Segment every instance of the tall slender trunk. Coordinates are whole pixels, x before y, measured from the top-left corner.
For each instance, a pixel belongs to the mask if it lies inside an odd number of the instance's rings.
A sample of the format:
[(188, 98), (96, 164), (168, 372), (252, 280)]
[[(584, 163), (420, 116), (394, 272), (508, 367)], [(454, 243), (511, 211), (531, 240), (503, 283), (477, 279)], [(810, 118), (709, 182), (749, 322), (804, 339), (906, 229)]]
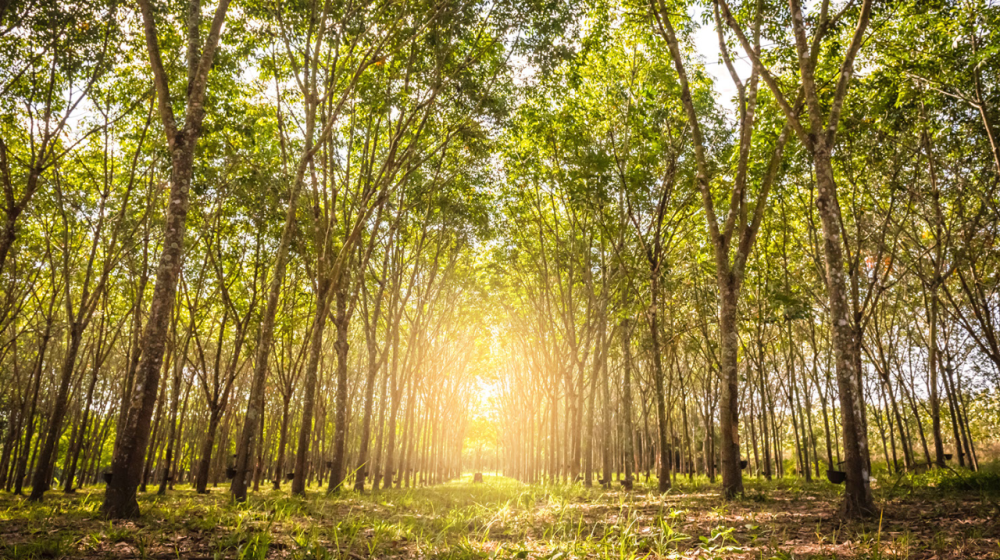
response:
[[(13, 475), (11, 468), (12, 464), (12, 459), (16, 458), (16, 449), (21, 431), (24, 407), (21, 402), (20, 411), (12, 412), (12, 422), (8, 427), (6, 435), (4, 439), (3, 450), (0, 454), (0, 487), (9, 490), (9, 482)], [(26, 395), (21, 397), (22, 400), (26, 398)]]
[(770, 433), (768, 427), (768, 412), (771, 408), (768, 402), (766, 389), (764, 379), (764, 349), (762, 341), (758, 338), (758, 354), (760, 357), (758, 376), (759, 381), (761, 405), (761, 413), (760, 418), (764, 460), (763, 473), (766, 480), (770, 481), (772, 478), (772, 472), (770, 442)]
[(795, 356), (793, 346), (794, 342), (791, 323), (791, 319), (785, 319), (788, 338), (788, 351), (786, 367), (788, 388), (788, 398), (789, 412), (791, 417), (797, 462), (797, 473), (800, 477), (804, 474), (807, 480), (811, 479), (808, 462), (807, 448), (804, 440), (805, 430), (802, 426), (801, 410), (799, 406), (796, 390), (797, 380), (795, 364)]
[[(383, 457), (384, 449), (385, 421), (386, 411), (388, 407), (388, 386), (389, 374), (387, 371), (382, 377), (379, 400), (379, 412), (376, 430), (375, 455), (373, 463), (372, 474), (372, 489), (376, 491), (378, 490), (382, 481), (382, 475), (384, 468)], [(382, 351), (387, 352), (388, 348)]]
[(210, 412), (209, 423), (202, 444), (200, 459), (198, 463), (195, 479), (196, 492), (200, 494), (207, 494), (207, 486), (209, 481), (211, 461), (215, 444), (216, 433), (221, 419), (221, 412), (220, 408), (216, 406), (211, 406)]
[[(190, 334), (185, 338), (185, 343), (181, 352), (175, 359), (174, 366), (174, 375), (172, 391), (167, 445), (160, 483), (157, 493), (159, 495), (165, 495), (168, 485), (173, 479), (174, 460), (175, 450), (179, 440), (178, 433), (178, 415), (180, 407), (180, 390), (181, 378), (190, 338)], [(187, 388), (190, 389), (190, 383)]]
[(944, 449), (941, 426), (941, 416), (938, 386), (938, 363), (939, 359), (938, 336), (938, 314), (939, 300), (937, 292), (937, 278), (935, 277), (929, 290), (928, 298), (929, 302), (928, 310), (929, 334), (928, 350), (929, 386), (929, 401), (932, 424), (932, 433), (934, 448), (934, 459), (936, 464), (940, 469), (945, 467)]
[[(160, 435), (161, 422), (164, 415), (163, 409), (165, 401), (166, 387), (158, 389), (158, 401), (155, 410), (151, 435), (151, 443), (147, 448), (139, 489), (144, 494), (147, 490), (147, 486), (150, 474), (155, 460), (157, 456), (157, 451), (161, 442)], [(164, 368), (169, 370), (170, 364), (169, 360), (164, 364)], [(161, 374), (161, 383), (164, 378)]]
[[(331, 289), (331, 282), (321, 270), (316, 298), (316, 306), (311, 333), (309, 356), (304, 374), (303, 397), (303, 405), (291, 492), (300, 496), (305, 492), (311, 440), (316, 402), (316, 388), (318, 371), (321, 355)], [(318, 266), (324, 267), (322, 259)]]
[(924, 454), (924, 460), (925, 464), (930, 465), (932, 462), (921, 417), (919, 411), (918, 405), (911, 391), (907, 392), (904, 386), (902, 389), (906, 395), (909, 404), (919, 433)]
[(166, 455), (162, 470), (162, 474), (157, 493), (159, 495), (165, 495), (174, 458), (174, 450), (177, 431), (177, 418), (180, 405), (180, 388), (183, 369), (191, 336), (194, 326), (188, 330), (183, 347), (179, 345), (175, 347), (175, 354), (173, 366), (173, 375), (171, 393), (171, 404), (169, 413)]
[(651, 272), (651, 296), (650, 319), (651, 338), (653, 346), (653, 356), (655, 399), (657, 409), (659, 466), (658, 475), (658, 492), (663, 493), (670, 489), (671, 483), (669, 475), (671, 462), (670, 451), (668, 444), (668, 419), (665, 402), (663, 372), (659, 331), (659, 268), (657, 264)]
[(76, 478), (76, 473), (79, 455), (83, 447), (86, 435), (91, 407), (92, 407), (94, 392), (98, 376), (99, 368), (97, 363), (99, 359), (100, 347), (95, 353), (95, 362), (92, 370), (92, 374), (88, 385), (82, 417), (78, 429), (78, 436), (75, 441), (71, 441), (71, 445), (68, 452), (69, 458), (69, 464), (66, 472), (64, 476), (64, 492), (68, 494), (75, 492), (75, 487), (74, 482)]
[(410, 486), (411, 477), (414, 473), (414, 464), (412, 456), (413, 447), (416, 440), (416, 432), (414, 416), (417, 408), (415, 397), (417, 381), (415, 380), (410, 383), (406, 398), (407, 405), (401, 440), (401, 447), (399, 464), (398, 468), (399, 474), (396, 480), (396, 487), (399, 489), (404, 482), (406, 487)]
[(282, 399), (282, 411), (277, 456), (274, 467), (273, 488), (276, 490), (280, 489), (285, 460), (285, 456), (289, 423), (289, 416), (290, 394), (285, 394)]
[(966, 439), (965, 440), (967, 448), (966, 449), (970, 464), (970, 468), (974, 471), (979, 471), (978, 459), (975, 451), (975, 447), (971, 435), (968, 419), (968, 401), (963, 392), (961, 375), (956, 373), (957, 378), (955, 382), (956, 388), (956, 397), (959, 402), (959, 413)]
[(335, 291), (336, 301), (336, 318), (335, 323), (337, 334), (335, 349), (337, 357), (337, 383), (334, 444), (330, 477), (328, 492), (335, 492), (339, 490), (344, 480), (344, 468), (346, 464), (345, 450), (346, 446), (348, 411), (348, 375), (347, 366), (349, 346), (348, 342), (347, 287), (345, 277), (341, 275)]
[(597, 329), (598, 334), (597, 347), (589, 386), (587, 410), (587, 429), (585, 441), (584, 462), (584, 485), (588, 487), (593, 486), (593, 473), (594, 469), (593, 460), (594, 452), (593, 448), (595, 433), (595, 404), (597, 389), (597, 381), (600, 375), (602, 356), (605, 351), (606, 316), (602, 313)]
[(42, 499), (44, 492), (48, 490), (51, 478), (51, 467), (59, 438), (62, 433), (62, 422), (68, 409), (69, 392), (82, 339), (82, 334), (86, 323), (73, 323), (69, 329), (69, 339), (60, 370), (58, 391), (50, 414), (47, 432), (41, 450), (38, 462), (38, 466), (33, 473), (32, 488), (29, 500), (38, 501)]
[[(257, 446), (257, 452), (254, 464), (253, 479), (253, 489), (255, 493), (260, 490), (260, 483), (265, 471), (264, 458), (264, 449), (269, 448), (273, 437), (273, 431), (272, 431), (265, 445)], [(259, 423), (259, 430), (257, 437), (260, 441), (264, 441), (264, 434), (265, 422)], [(236, 458), (234, 453), (234, 459)]]
[(903, 452), (904, 460), (904, 465), (907, 470), (912, 469), (914, 462), (911, 443), (907, 432), (904, 428), (904, 423), (899, 410), (899, 406), (890, 383), (888, 383), (888, 377), (886, 377), (886, 381), (883, 385), (888, 396), (893, 416)]
[(689, 481), (693, 481), (694, 475), (694, 470), (695, 458), (688, 415), (687, 400), (687, 396), (684, 391), (683, 381), (680, 375), (679, 366), (678, 369), (678, 377), (681, 384), (682, 396), (681, 407), (684, 436), (684, 446), (688, 455), (686, 469)]
[[(366, 478), (368, 474), (369, 462), (369, 448), (374, 400), (374, 389), (377, 379), (377, 375), (381, 361), (378, 355), (377, 345), (373, 333), (368, 336), (367, 344), (368, 358), (368, 369), (366, 381), (364, 408), (358, 463), (354, 488), (358, 491), (363, 491)], [(377, 313), (374, 321), (378, 320)]]
[(147, 230), (143, 245), (143, 263), (136, 288), (135, 299), (131, 312), (132, 316), (130, 330), (132, 334), (129, 345), (126, 361), (126, 368), (120, 396), (117, 425), (124, 425), (130, 404), (130, 398), (134, 387), (135, 373), (138, 368), (139, 360), (141, 356), (140, 350), (142, 341), (142, 313), (149, 273), (149, 258), (148, 251), (150, 239)]
[(862, 415), (864, 406), (858, 381), (860, 372), (855, 370), (858, 349), (847, 298), (845, 273), (837, 193), (830, 153), (823, 136), (819, 136), (813, 155), (818, 192), (816, 203), (823, 231), (823, 245), (826, 264), (828, 296), (836, 374), (840, 398), (841, 420), (847, 477), (845, 489), (843, 512), (848, 517), (873, 514), (874, 510), (868, 467), (869, 454), (867, 436), (863, 428), (865, 424)]
[(950, 417), (951, 417), (955, 451), (960, 466), (965, 467), (965, 447), (963, 443), (963, 435), (962, 426), (959, 420), (957, 402), (950, 378), (949, 366), (942, 362), (941, 368), (944, 372), (943, 378), (946, 395), (948, 401)]
[(49, 311), (46, 321), (46, 326), (41, 336), (39, 346), (32, 377), (33, 381), (33, 386), (31, 390), (31, 397), (26, 410), (23, 415), (24, 437), (19, 456), (14, 478), (14, 494), (20, 496), (27, 471), (29, 452), (34, 433), (35, 423), (35, 416), (41, 380), (44, 370), (44, 361), (51, 335), (53, 320), (52, 308), (57, 297), (54, 293), (49, 306)]
[(738, 297), (738, 287), (734, 278), (729, 273), (719, 280), (720, 297), (719, 304), (720, 376), (720, 407), (719, 411), (721, 444), (722, 493), (725, 498), (732, 498), (744, 492), (742, 474), (740, 467), (738, 361), (737, 303)]
[[(554, 484), (558, 481), (559, 467), (558, 457), (559, 453), (558, 442), (558, 412), (557, 387), (553, 386), (550, 390), (550, 424), (549, 429), (550, 433), (549, 444), (549, 467), (548, 478), (550, 484)], [(553, 385), (557, 385), (557, 380), (553, 380)]]
[(760, 464), (759, 443), (756, 428), (756, 420), (755, 401), (753, 397), (753, 383), (748, 384), (749, 394), (747, 400), (749, 404), (748, 414), (751, 442), (751, 447), (753, 451), (754, 460), (753, 465), (756, 478), (760, 478)]
[[(608, 353), (606, 352), (599, 358), (599, 373), (601, 382), (603, 411), (602, 420), (602, 484), (606, 486), (611, 484), (613, 469), (612, 461), (613, 455), (613, 443), (612, 404), (608, 366)], [(609, 346), (610, 341), (604, 343)]]
[[(386, 428), (387, 432), (386, 455), (385, 462), (383, 468), (383, 486), (386, 490), (392, 488), (394, 477), (394, 458), (396, 447), (396, 437), (398, 429), (398, 413), (400, 405), (401, 391), (398, 385), (396, 366), (396, 356), (393, 357), (394, 365), (390, 371), (391, 379), (391, 410)], [(398, 331), (394, 339), (394, 345), (398, 345)]]
[(165, 344), (181, 267), (195, 151), (204, 115), (205, 90), (230, 0), (219, 0), (204, 48), (200, 50), (199, 29), (200, 13), (198, 0), (193, 0), (189, 6), (188, 77), (186, 113), (182, 130), (177, 130), (169, 87), (169, 81), (160, 58), (159, 43), (152, 7), (149, 0), (139, 0), (162, 124), (166, 133), (171, 162), (169, 202), (166, 213), (162, 252), (156, 272), (156, 279), (144, 333), (135, 384), (124, 421), (119, 425), (112, 465), (112, 479), (106, 490), (102, 511), (108, 518), (134, 518), (140, 514), (135, 492), (141, 478), (153, 411), (156, 404)]
[[(820, 478), (820, 460), (818, 455), (813, 421), (813, 417), (811, 397), (811, 391), (809, 387), (809, 379), (807, 375), (803, 375), (804, 390), (801, 395), (803, 400), (806, 418), (806, 424), (803, 425), (808, 428), (807, 439), (812, 451), (812, 460), (814, 464), (816, 477)], [(803, 366), (805, 365), (803, 357)]]
[(635, 460), (632, 441), (633, 437), (632, 406), (631, 376), (632, 372), (631, 335), (631, 323), (626, 319), (622, 324), (623, 366), (624, 366), (623, 381), (622, 411), (624, 427), (623, 431), (625, 480), (631, 482)]

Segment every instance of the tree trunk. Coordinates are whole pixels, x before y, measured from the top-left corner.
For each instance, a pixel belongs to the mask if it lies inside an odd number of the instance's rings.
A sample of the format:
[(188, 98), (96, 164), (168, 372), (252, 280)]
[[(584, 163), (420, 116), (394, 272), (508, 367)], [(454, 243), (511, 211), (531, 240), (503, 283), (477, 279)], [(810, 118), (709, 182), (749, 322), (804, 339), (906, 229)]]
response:
[(740, 462), (739, 428), (738, 350), (739, 340), (737, 330), (737, 309), (738, 289), (728, 273), (719, 283), (720, 292), (719, 309), (720, 371), (720, 415), (721, 447), (722, 493), (725, 498), (732, 498), (742, 494), (744, 490)]
[(190, 335), (186, 339), (182, 353), (175, 358), (174, 369), (175, 367), (172, 391), (169, 425), (166, 454), (157, 495), (165, 495), (168, 485), (172, 480), (172, 471), (174, 463), (175, 448), (179, 440), (178, 433), (178, 411), (180, 407), (180, 392), (181, 375), (187, 351), (187, 345)]
[[(397, 386), (396, 368), (394, 363), (391, 373), (391, 410), (387, 427), (386, 459), (383, 468), (383, 488), (388, 489), (393, 488), (394, 472), (394, 458), (396, 447), (396, 437), (398, 429), (398, 414), (401, 394), (402, 392)], [(398, 336), (396, 339), (398, 343)]]
[(929, 401), (932, 424), (932, 434), (935, 454), (934, 459), (938, 468), (945, 468), (945, 462), (941, 423), (940, 401), (938, 391), (938, 369), (939, 353), (937, 337), (937, 319), (939, 303), (937, 295), (937, 279), (935, 277), (930, 288), (928, 312), (929, 331), (928, 356), (929, 378), (928, 382), (929, 388)]
[(825, 144), (825, 137), (819, 135), (813, 156), (818, 192), (816, 203), (822, 227), (833, 346), (841, 408), (841, 421), (844, 441), (846, 480), (843, 510), (845, 517), (868, 516), (875, 512), (872, 496), (868, 468), (868, 446), (867, 435), (863, 429), (861, 389), (858, 385), (859, 373), (855, 369), (857, 348), (846, 293), (846, 279), (843, 256), (843, 241), (841, 237), (839, 204), (829, 149)]
[(622, 412), (624, 425), (623, 433), (624, 453), (624, 463), (625, 481), (631, 482), (633, 478), (634, 461), (635, 461), (632, 442), (633, 436), (632, 409), (631, 380), (632, 359), (631, 350), (631, 322), (626, 319), (622, 324), (622, 336), (624, 369), (623, 380)]
[[(366, 478), (368, 474), (369, 450), (371, 431), (371, 424), (374, 402), (374, 389), (381, 360), (378, 355), (377, 345), (375, 340), (374, 333), (370, 333), (367, 338), (368, 368), (366, 382), (364, 408), (358, 463), (354, 488), (359, 492), (363, 491)], [(379, 319), (376, 311), (375, 322)], [(366, 326), (366, 333), (370, 332)]]
[(46, 322), (46, 326), (41, 336), (38, 352), (32, 378), (34, 382), (31, 392), (31, 398), (26, 411), (23, 415), (24, 420), (23, 424), (25, 433), (18, 459), (14, 480), (14, 495), (21, 495), (23, 483), (27, 473), (29, 451), (34, 434), (35, 422), (35, 415), (41, 380), (44, 370), (44, 359), (51, 336), (51, 331), (53, 320), (52, 308), (57, 294), (53, 293)]
[[(375, 492), (378, 490), (382, 481), (382, 474), (384, 469), (383, 454), (385, 450), (383, 445), (385, 432), (385, 417), (388, 404), (388, 399), (387, 401), (389, 373), (387, 371), (382, 377), (380, 390), (379, 405), (379, 412), (376, 430), (375, 457), (373, 462), (372, 475), (372, 488)], [(387, 346), (383, 353), (389, 350)]]
[(29, 496), (29, 501), (40, 501), (45, 493), (49, 488), (52, 472), (51, 466), (55, 458), (56, 447), (62, 432), (62, 424), (69, 406), (69, 394), (77, 357), (82, 340), (83, 324), (75, 323), (70, 326), (69, 333), (69, 340), (60, 370), (58, 391), (50, 413), (47, 432), (41, 450), (38, 462), (32, 478), (32, 490)]
[(290, 394), (285, 394), (282, 400), (282, 414), (280, 427), (277, 457), (274, 467), (273, 489), (280, 490), (282, 480), (289, 423), (289, 414)]
[(764, 350), (762, 341), (758, 340), (758, 352), (760, 357), (760, 361), (758, 375), (759, 379), (761, 406), (761, 413), (760, 420), (763, 445), (763, 452), (764, 460), (763, 473), (766, 480), (770, 481), (772, 478), (772, 472), (770, 442), (771, 438), (768, 426), (768, 414), (770, 407), (767, 399), (767, 395), (764, 380)]
[(335, 323), (337, 334), (335, 345), (337, 360), (337, 383), (334, 444), (330, 477), (328, 492), (338, 492), (344, 480), (344, 469), (346, 462), (345, 452), (347, 431), (348, 408), (348, 363), (348, 354), (349, 346), (348, 342), (347, 287), (345, 279), (342, 275), (336, 288), (336, 319)]
[[(602, 388), (602, 402), (603, 406), (602, 429), (602, 468), (603, 476), (602, 483), (606, 486), (610, 485), (613, 475), (613, 431), (612, 412), (613, 412), (610, 386), (609, 373), (607, 365), (607, 351), (600, 357), (600, 373)], [(610, 344), (609, 340), (606, 344)]]
[[(71, 447), (69, 451), (69, 465), (64, 476), (64, 493), (70, 494), (75, 491), (74, 481), (76, 477), (76, 473), (79, 455), (82, 450), (88, 424), (89, 416), (93, 401), (93, 396), (98, 376), (99, 368), (97, 363), (99, 358), (95, 356), (95, 361), (90, 381), (88, 386), (83, 413), (80, 421), (79, 432), (75, 442), (71, 442)], [(101, 353), (99, 348), (97, 354)]]
[(169, 79), (162, 64), (153, 10), (148, 0), (139, 0), (161, 118), (166, 134), (171, 160), (169, 203), (166, 211), (162, 253), (160, 257), (137, 370), (135, 384), (124, 421), (119, 425), (112, 465), (112, 480), (108, 485), (101, 511), (108, 518), (134, 518), (140, 514), (135, 492), (141, 478), (145, 454), (150, 434), (150, 425), (156, 401), (164, 350), (181, 267), (195, 151), (204, 115), (204, 99), (209, 70), (212, 66), (229, 0), (220, 0), (204, 47), (199, 55), (199, 30), (200, 13), (195, 9), (199, 3), (192, 1), (188, 23), (188, 84), (183, 129), (177, 130), (169, 87)]
[(663, 372), (659, 332), (658, 307), (659, 299), (658, 295), (659, 289), (658, 266), (654, 266), (652, 271), (651, 286), (651, 299), (650, 320), (651, 336), (653, 347), (653, 355), (655, 398), (657, 410), (659, 459), (658, 482), (658, 492), (663, 493), (670, 489), (671, 483), (669, 476), (671, 460), (668, 442), (668, 418), (665, 404)]
[(202, 445), (200, 458), (195, 477), (196, 492), (200, 494), (207, 494), (207, 488), (216, 434), (221, 417), (221, 412), (218, 406), (212, 406), (210, 409), (210, 414), (208, 426)]
[[(311, 333), (309, 357), (304, 374), (303, 404), (301, 420), (291, 492), (297, 495), (304, 495), (309, 461), (310, 436), (312, 435), (316, 394), (317, 372), (321, 355), (331, 287), (325, 272), (320, 268), (320, 275), (316, 299), (316, 306)], [(318, 266), (325, 267), (322, 259)]]
[(597, 329), (598, 334), (597, 347), (589, 386), (587, 412), (587, 431), (585, 440), (584, 463), (584, 486), (589, 487), (593, 486), (593, 473), (594, 469), (593, 460), (594, 452), (593, 448), (595, 433), (595, 404), (597, 389), (597, 381), (601, 374), (601, 368), (602, 358), (605, 348), (606, 315), (602, 312)]

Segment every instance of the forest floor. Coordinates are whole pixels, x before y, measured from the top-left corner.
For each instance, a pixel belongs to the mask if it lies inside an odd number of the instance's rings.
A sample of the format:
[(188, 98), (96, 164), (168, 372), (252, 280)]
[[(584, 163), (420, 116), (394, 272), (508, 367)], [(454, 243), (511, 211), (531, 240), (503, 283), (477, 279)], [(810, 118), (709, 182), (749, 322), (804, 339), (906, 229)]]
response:
[(718, 487), (703, 480), (680, 480), (667, 495), (656, 495), (654, 486), (638, 485), (634, 491), (588, 489), (578, 485), (554, 486), (525, 485), (509, 479), (487, 475), (485, 484), (472, 484), (470, 476), (437, 486), (328, 497), (317, 487), (304, 498), (290, 498), (286, 490), (261, 492), (242, 505), (233, 504), (223, 484), (206, 495), (197, 495), (185, 485), (163, 497), (141, 494), (142, 519), (132, 522), (108, 522), (99, 516), (103, 488), (85, 489), (71, 496), (51, 491), (43, 503), (34, 504), (6, 493), (0, 494), (0, 558), (153, 558), (157, 559), (338, 558), (449, 558), (460, 559), (681, 558), (786, 559), (825, 558), (1000, 558), (1000, 475), (976, 476), (939, 472), (876, 483), (876, 499), (882, 515), (866, 521), (844, 522), (837, 516), (841, 487), (827, 483), (787, 479), (768, 482), (747, 479), (745, 498), (725, 503), (718, 497)]

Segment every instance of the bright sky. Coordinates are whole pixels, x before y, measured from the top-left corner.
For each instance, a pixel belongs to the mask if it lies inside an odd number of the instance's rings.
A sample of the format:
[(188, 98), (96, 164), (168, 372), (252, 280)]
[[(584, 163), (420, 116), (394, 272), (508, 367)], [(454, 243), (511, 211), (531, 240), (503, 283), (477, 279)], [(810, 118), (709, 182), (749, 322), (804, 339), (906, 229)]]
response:
[[(719, 105), (731, 116), (735, 116), (735, 107), (731, 100), (736, 94), (736, 89), (725, 65), (721, 60), (717, 34), (712, 23), (701, 25), (703, 9), (701, 7), (696, 6), (689, 9), (689, 14), (693, 21), (698, 25), (693, 38), (697, 56), (701, 58), (707, 72), (712, 76), (718, 96)], [(511, 63), (514, 69), (514, 83), (523, 84), (535, 76), (535, 68), (531, 66), (523, 56), (517, 55), (511, 57)], [(751, 71), (751, 65), (739, 49), (730, 52), (736, 69), (742, 81), (748, 79)]]
[[(703, 10), (699, 7), (694, 7), (689, 12), (692, 18), (699, 26), (694, 35), (694, 42), (697, 53), (703, 60), (706, 70), (713, 78), (716, 90), (719, 95), (719, 103), (727, 112), (730, 116), (734, 116), (734, 106), (731, 100), (736, 94), (736, 89), (725, 65), (721, 59), (717, 33), (712, 24), (701, 25)], [(737, 72), (742, 80), (748, 79), (751, 71), (751, 65), (739, 51), (731, 52)]]

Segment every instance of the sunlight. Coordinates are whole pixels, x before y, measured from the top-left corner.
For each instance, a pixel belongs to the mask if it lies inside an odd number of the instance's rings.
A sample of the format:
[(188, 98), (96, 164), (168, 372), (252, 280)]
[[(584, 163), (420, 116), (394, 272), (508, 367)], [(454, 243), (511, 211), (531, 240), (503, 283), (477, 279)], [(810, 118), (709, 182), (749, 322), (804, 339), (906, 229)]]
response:
[(467, 559), (884, 557), (990, 558), (998, 542), (990, 507), (1000, 493), (1000, 3), (853, 0), (772, 2), (667, 0), (579, 2), (505, 0), (245, 2), (241, 0), (1, 0), (0, 13), (0, 558), (463, 558)]

